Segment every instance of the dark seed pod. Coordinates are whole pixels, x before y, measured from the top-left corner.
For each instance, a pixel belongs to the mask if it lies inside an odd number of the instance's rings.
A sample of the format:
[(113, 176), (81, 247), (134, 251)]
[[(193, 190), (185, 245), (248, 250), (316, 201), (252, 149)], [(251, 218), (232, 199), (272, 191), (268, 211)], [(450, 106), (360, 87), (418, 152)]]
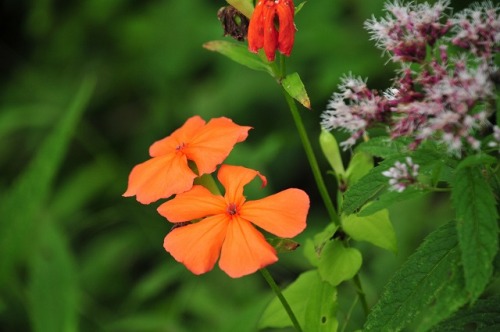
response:
[(245, 40), (247, 34), (249, 22), (248, 18), (240, 12), (231, 6), (227, 6), (220, 8), (217, 14), (218, 18), (222, 25), (224, 32), (224, 36), (230, 36), (235, 39), (239, 41)]

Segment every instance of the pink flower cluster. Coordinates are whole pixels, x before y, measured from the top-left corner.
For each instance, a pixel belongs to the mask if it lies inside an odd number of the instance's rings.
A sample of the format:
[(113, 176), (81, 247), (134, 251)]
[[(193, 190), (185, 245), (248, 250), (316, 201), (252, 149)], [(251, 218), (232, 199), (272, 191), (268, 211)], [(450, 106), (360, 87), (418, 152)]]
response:
[[(425, 140), (431, 139), (443, 143), (451, 154), (459, 155), (464, 148), (480, 149), (480, 142), (476, 136), (478, 131), (489, 124), (487, 120), (492, 111), (490, 105), (496, 94), (492, 76), (499, 70), (493, 63), (493, 57), (499, 49), (500, 35), (500, 7), (494, 7), (490, 2), (468, 9), (441, 23), (449, 1), (441, 0), (432, 6), (428, 4), (415, 4), (403, 5), (397, 1), (385, 6), (390, 15), (378, 22), (374, 17), (365, 24), (379, 45), (390, 53), (393, 61), (401, 62), (401, 67), (392, 87), (383, 92), (368, 89), (366, 80), (349, 75), (343, 78), (339, 87), (340, 92), (334, 93), (321, 117), (321, 126), (328, 130), (337, 129), (348, 132), (351, 136), (340, 144), (346, 149), (355, 144), (360, 137), (367, 134), (368, 129), (377, 125), (384, 125), (392, 139), (403, 136), (413, 138), (412, 149)], [(459, 55), (450, 56), (449, 46), (450, 42), (463, 49)]]
[(443, 36), (448, 30), (450, 26), (450, 22), (440, 23), (444, 10), (449, 6), (449, 0), (439, 0), (433, 6), (426, 3), (419, 4), (409, 3), (405, 5), (398, 1), (386, 4), (385, 9), (388, 13), (386, 17), (378, 20), (375, 17), (365, 22), (365, 26), (372, 36), (372, 39), (376, 41), (378, 47), (392, 54), (394, 61), (408, 61), (419, 62), (424, 60), (426, 55), (426, 45), (433, 46), (437, 40)]
[(488, 144), (489, 147), (498, 148), (500, 153), (500, 126), (499, 128), (496, 124), (494, 127), (493, 125), (493, 132), (492, 139)]
[(410, 185), (417, 182), (418, 173), (419, 169), (419, 165), (414, 163), (410, 157), (407, 157), (404, 164), (398, 161), (387, 171), (382, 172), (382, 175), (389, 178), (390, 189), (393, 191), (402, 192)]
[(390, 102), (384, 97), (379, 95), (377, 91), (368, 89), (365, 81), (358, 77), (349, 75), (342, 78), (339, 87), (341, 93), (334, 93), (333, 97), (327, 105), (327, 110), (323, 112), (321, 116), (322, 120), (321, 124), (323, 128), (330, 130), (340, 128), (352, 134), (351, 137), (340, 145), (347, 148), (355, 144), (357, 140), (361, 137), (372, 124), (384, 121), (385, 114), (390, 110), (389, 106)]
[(450, 38), (452, 43), (462, 48), (470, 50), (474, 54), (488, 58), (500, 50), (500, 29), (499, 8), (493, 6), (492, 2), (488, 1), (482, 4), (476, 4), (472, 8), (466, 9), (462, 12), (457, 14), (451, 20), (453, 27), (453, 36)]

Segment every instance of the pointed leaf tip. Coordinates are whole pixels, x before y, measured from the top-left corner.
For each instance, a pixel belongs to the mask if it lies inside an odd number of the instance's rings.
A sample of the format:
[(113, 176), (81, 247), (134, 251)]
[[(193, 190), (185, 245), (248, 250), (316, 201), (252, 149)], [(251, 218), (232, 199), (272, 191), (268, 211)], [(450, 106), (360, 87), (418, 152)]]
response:
[(311, 109), (311, 103), (304, 85), (298, 73), (295, 72), (286, 76), (281, 82), (281, 84), (287, 93), (301, 104), (308, 109)]

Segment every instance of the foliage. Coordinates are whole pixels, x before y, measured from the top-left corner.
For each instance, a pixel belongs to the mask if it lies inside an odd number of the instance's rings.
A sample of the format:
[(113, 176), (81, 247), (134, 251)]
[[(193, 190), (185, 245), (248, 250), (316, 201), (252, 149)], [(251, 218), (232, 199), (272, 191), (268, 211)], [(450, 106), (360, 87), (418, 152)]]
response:
[[(147, 158), (145, 147), (165, 136), (194, 114), (207, 118), (224, 116), (254, 128), (246, 145), (236, 147), (226, 163), (242, 162), (268, 176), (268, 188), (249, 187), (249, 196), (264, 195), (292, 186), (306, 190), (312, 198), (307, 231), (294, 240), (303, 245), (295, 251), (279, 253), (280, 262), (270, 267), (305, 331), (395, 330), (450, 331), (471, 327), (484, 330), (498, 328), (498, 199), (500, 192), (497, 149), (488, 145), (495, 138), (486, 131), (480, 132), (484, 149), (451, 156), (446, 148), (430, 140), (410, 150), (408, 137), (390, 138), (379, 128), (370, 128), (370, 139), (345, 152), (338, 145), (349, 136), (341, 132), (321, 132), (320, 141), (313, 141), (312, 151), (318, 154), (318, 166), (337, 210), (337, 224), (322, 204), (322, 196), (313, 178), (285, 103), (277, 102), (280, 89), (300, 104), (300, 116), (309, 137), (320, 136), (319, 115), (343, 73), (350, 71), (366, 75), (375, 89), (388, 89), (395, 64), (380, 57), (362, 23), (383, 11), (383, 1), (358, 2), (345, 0), (296, 2), (296, 41), (287, 70), (277, 61), (271, 64), (260, 54), (248, 53), (245, 45), (224, 38), (216, 12), (226, 2), (188, 1), (50, 1), (4, 2), (0, 15), (2, 50), (0, 105), (0, 326), (7, 331), (247, 331), (283, 329), (292, 323), (258, 274), (232, 280), (216, 269), (208, 274), (194, 277), (164, 251), (161, 242), (172, 226), (152, 209), (122, 197), (131, 166)], [(381, 174), (408, 157), (420, 167), (417, 181), (400, 193), (392, 190), (387, 177)], [(470, 4), (466, 1), (451, 1), (455, 12)], [(498, 123), (493, 114), (489, 122)]]

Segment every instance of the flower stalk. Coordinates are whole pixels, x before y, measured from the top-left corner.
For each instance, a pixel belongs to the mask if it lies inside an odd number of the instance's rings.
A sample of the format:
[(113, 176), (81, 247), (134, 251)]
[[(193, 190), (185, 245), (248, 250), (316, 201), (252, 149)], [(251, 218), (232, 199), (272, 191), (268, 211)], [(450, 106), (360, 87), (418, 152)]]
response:
[(306, 154), (308, 160), (318, 189), (323, 201), (331, 222), (338, 226), (340, 224), (340, 220), (328, 192), (315, 155), (302, 120), (297, 108), (296, 104), (292, 97), (283, 89), (284, 96), (291, 112)]
[(295, 328), (298, 332), (302, 331), (301, 327), (294, 313), (286, 299), (283, 295), (280, 288), (279, 287), (271, 275), (266, 268), (261, 268), (260, 271), (264, 278), (276, 295), (282, 304), (284, 308), (291, 320)]

